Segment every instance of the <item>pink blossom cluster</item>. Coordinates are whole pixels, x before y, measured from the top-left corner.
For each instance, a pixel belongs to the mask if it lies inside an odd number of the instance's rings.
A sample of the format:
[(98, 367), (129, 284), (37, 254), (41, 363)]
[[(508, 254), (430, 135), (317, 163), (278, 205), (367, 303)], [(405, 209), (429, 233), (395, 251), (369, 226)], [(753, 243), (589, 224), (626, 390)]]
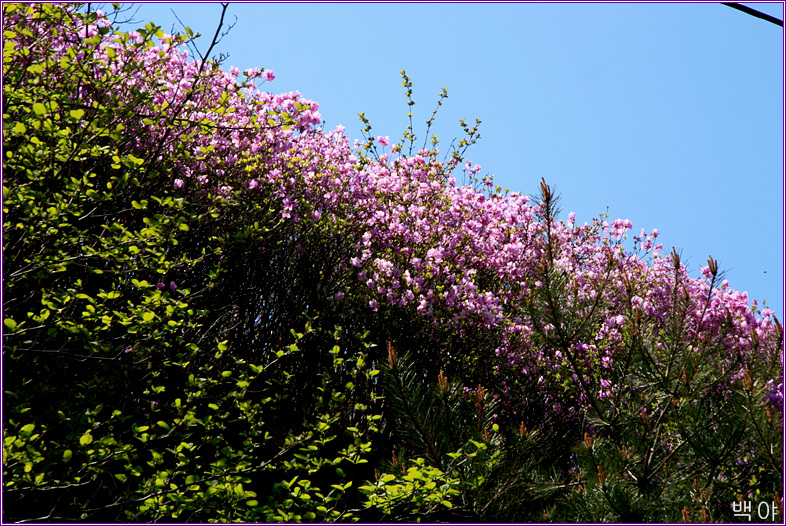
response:
[[(117, 120), (125, 136), (132, 137), (138, 152), (147, 158), (155, 154), (154, 162), (176, 158), (173, 185), (179, 188), (206, 190), (229, 197), (238, 184), (253, 190), (263, 179), (278, 184), (282, 178), (287, 188), (280, 192), (282, 197), (291, 193), (291, 185), (280, 171), (295, 163), (299, 168), (322, 170), (324, 163), (313, 164), (316, 151), (325, 158), (338, 159), (348, 151), (335, 151), (336, 143), (346, 141), (339, 132), (327, 135), (318, 130), (321, 119), (317, 103), (303, 98), (299, 93), (273, 94), (258, 90), (257, 79), (272, 81), (275, 77), (274, 71), (255, 68), (244, 71), (244, 81), (237, 80), (240, 73), (235, 67), (225, 72), (213, 61), (191, 60), (185, 45), (188, 37), (159, 33), (159, 45), (154, 45), (137, 31), (121, 34), (100, 32), (111, 24), (99, 10), (97, 21), (86, 24), (75, 16), (67, 23), (51, 27), (43, 21), (31, 26), (36, 32), (29, 40), (45, 39), (52, 62), (63, 60), (82, 62), (88, 57), (96, 80), (112, 84), (111, 97), (124, 103), (128, 113)], [(90, 86), (84, 84), (72, 98), (86, 108), (102, 102), (107, 93), (93, 93)], [(43, 72), (53, 74), (47, 81), (57, 83), (57, 68)], [(242, 164), (252, 159), (255, 164), (253, 172)], [(13, 24), (21, 14), (15, 13), (8, 22)], [(246, 177), (251, 172), (260, 179)], [(243, 171), (244, 179), (236, 177)]]
[[(184, 37), (164, 34), (157, 45), (147, 45), (139, 33), (100, 35), (99, 28), (109, 25), (101, 15), (94, 24), (40, 28), (40, 36), (56, 58), (81, 59), (68, 51), (86, 39), (99, 38), (92, 50), (96, 78), (119, 79), (114, 96), (132, 107), (142, 93), (152, 98), (155, 115), (142, 105), (121, 120), (140, 157), (156, 162), (176, 158), (171, 182), (178, 192), (196, 197), (209, 194), (225, 199), (276, 199), (283, 220), (340, 222), (357, 243), (347, 256), (355, 281), (334, 295), (338, 302), (359, 294), (373, 311), (386, 305), (411, 311), (461, 332), (473, 327), (497, 331), (499, 367), (513, 368), (543, 387), (544, 393), (555, 393), (555, 385), (573, 394), (576, 403), (565, 410), (614, 396), (613, 369), (625, 347), (624, 331), (635, 320), (646, 320), (654, 336), (679, 315), (683, 340), (723, 346), (726, 366), (735, 368), (732, 378), (739, 378), (750, 364), (773, 350), (756, 342), (772, 341), (776, 330), (773, 311), (750, 306), (746, 293), (732, 290), (726, 281), (716, 285), (709, 266), (696, 279), (662, 252), (657, 230), (632, 236), (633, 248), (626, 248), (632, 224), (627, 220), (577, 225), (572, 212), (565, 222), (545, 217), (544, 204), (515, 193), (503, 194), (458, 185), (451, 174), (462, 160), (440, 161), (437, 150), (422, 150), (408, 157), (395, 148), (371, 161), (351, 147), (341, 128), (323, 131), (317, 104), (293, 93), (275, 95), (258, 90), (255, 80), (275, 78), (272, 70), (248, 69), (242, 82), (235, 67), (225, 72), (215, 63), (189, 59)], [(558, 337), (571, 327), (578, 328), (564, 347), (544, 344), (543, 335)], [(101, 97), (86, 89), (76, 96), (87, 105)], [(559, 284), (560, 295), (551, 306), (542, 296)], [(536, 303), (548, 316), (539, 318), (525, 307)], [(476, 174), (481, 167), (465, 163), (465, 173)], [(390, 138), (379, 136), (376, 142), (387, 147)], [(665, 353), (671, 350), (654, 340), (655, 348)], [(572, 398), (554, 399), (555, 409)], [(585, 392), (579, 385), (583, 379), (591, 391)]]

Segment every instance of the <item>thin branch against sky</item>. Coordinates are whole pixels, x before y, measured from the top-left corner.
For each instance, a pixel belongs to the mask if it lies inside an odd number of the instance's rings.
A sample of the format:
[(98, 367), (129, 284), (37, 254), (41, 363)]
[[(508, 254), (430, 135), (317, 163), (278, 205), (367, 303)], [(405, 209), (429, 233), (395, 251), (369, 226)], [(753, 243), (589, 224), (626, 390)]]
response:
[(783, 27), (783, 21), (777, 18), (761, 12), (751, 8), (738, 3), (724, 3), (722, 4), (750, 15), (767, 21), (780, 26)]

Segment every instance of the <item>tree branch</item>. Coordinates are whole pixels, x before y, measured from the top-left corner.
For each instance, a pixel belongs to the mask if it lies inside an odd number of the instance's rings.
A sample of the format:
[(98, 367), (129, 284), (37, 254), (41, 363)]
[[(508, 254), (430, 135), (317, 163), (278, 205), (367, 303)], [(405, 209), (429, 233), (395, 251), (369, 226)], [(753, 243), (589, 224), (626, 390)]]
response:
[(721, 3), (724, 5), (740, 11), (755, 17), (759, 18), (777, 25), (783, 28), (783, 21), (779, 19), (756, 10), (738, 3)]

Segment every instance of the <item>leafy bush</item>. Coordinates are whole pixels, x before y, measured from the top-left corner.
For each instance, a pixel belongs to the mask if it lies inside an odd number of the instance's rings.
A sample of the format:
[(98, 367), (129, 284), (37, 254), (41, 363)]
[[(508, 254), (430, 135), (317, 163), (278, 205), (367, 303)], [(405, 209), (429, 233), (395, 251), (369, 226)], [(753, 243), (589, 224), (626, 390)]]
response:
[[(192, 61), (184, 50), (198, 35), (168, 35), (152, 24), (128, 33), (118, 32), (107, 14), (48, 4), (3, 4), (3, 226), (4, 520), (175, 521), (622, 521), (731, 520), (731, 501), (782, 496), (782, 328), (769, 309), (760, 311), (722, 279), (712, 257), (699, 278), (690, 278), (676, 251), (664, 257), (653, 233), (640, 232), (628, 249), (629, 221), (599, 218), (583, 226), (558, 218), (558, 198), (544, 180), (535, 199), (500, 191), (462, 156), (479, 133), (462, 122), (466, 137), (441, 159), (436, 140), (418, 150), (412, 124), (397, 145), (373, 135), (366, 120), (366, 141), (352, 148), (341, 130), (324, 131), (315, 101), (260, 91), (257, 83), (275, 79), (270, 70), (226, 71), (208, 54)], [(413, 83), (402, 73), (410, 103)]]

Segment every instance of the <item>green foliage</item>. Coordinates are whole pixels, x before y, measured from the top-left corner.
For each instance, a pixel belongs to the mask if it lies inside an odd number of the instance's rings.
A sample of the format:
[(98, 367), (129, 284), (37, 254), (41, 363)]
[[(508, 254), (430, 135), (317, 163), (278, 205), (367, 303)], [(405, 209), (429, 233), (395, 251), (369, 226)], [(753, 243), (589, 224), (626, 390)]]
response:
[[(295, 333), (295, 343), (270, 355), (268, 363), (252, 364), (239, 359), (232, 359), (228, 370), (219, 371), (214, 365), (202, 368), (197, 376), (189, 375), (185, 398), (176, 398), (167, 408), (159, 410), (156, 424), (137, 429), (140, 439), (151, 445), (170, 436), (176, 437), (177, 446), (153, 450), (153, 462), (141, 468), (151, 473), (144, 481), (138, 507), (126, 510), (127, 518), (134, 521), (182, 520), (197, 521), (287, 522), (306, 520), (353, 520), (352, 512), (343, 508), (342, 496), (353, 485), (343, 472), (366, 462), (370, 436), (376, 429), (373, 419), (365, 419), (352, 429), (341, 429), (336, 425), (346, 407), (344, 394), (332, 388), (335, 383), (372, 373), (358, 365), (361, 357), (345, 360), (338, 358), (340, 347), (334, 346), (334, 367), (323, 375), (322, 385), (312, 402), (313, 416), (293, 430), (278, 434), (274, 422), (292, 395), (290, 389), (294, 376), (286, 373), (285, 361), (302, 352), (297, 344), (314, 332), (308, 323), (305, 333)], [(318, 485), (322, 479), (334, 482), (326, 487)], [(135, 471), (133, 466), (129, 475), (139, 477)], [(340, 339), (339, 330), (333, 334)]]
[(544, 440), (538, 431), (529, 431), (523, 423), (515, 429), (503, 429), (495, 421), (502, 409), (497, 397), (479, 385), (474, 389), (465, 389), (460, 382), (450, 381), (441, 371), (433, 383), (426, 381), (416, 362), (407, 355), (399, 356), (390, 344), (387, 365), (382, 369), (381, 380), (389, 412), (384, 423), (389, 427), (397, 445), (391, 461), (386, 466), (389, 473), (377, 476), (376, 484), (364, 488), (373, 496), (368, 503), (373, 503), (384, 513), (401, 520), (497, 522), (503, 520), (531, 520), (539, 496), (532, 480), (535, 472), (550, 472), (548, 461), (540, 463), (536, 455)]
[[(550, 504), (543, 509), (543, 518), (559, 522), (734, 522), (731, 503), (740, 500), (779, 502), (783, 489), (783, 468), (782, 413), (767, 400), (771, 388), (764, 379), (776, 377), (783, 366), (778, 350), (782, 345), (782, 330), (777, 340), (761, 341), (753, 333), (750, 354), (740, 352), (730, 355), (725, 344), (735, 334), (732, 317), (721, 320), (712, 338), (692, 336), (692, 313), (706, 314), (711, 300), (707, 294), (703, 303), (684, 293), (676, 276), (681, 272), (680, 257), (672, 253), (674, 286), (666, 292), (670, 315), (662, 325), (647, 317), (628, 300), (618, 364), (611, 373), (609, 385), (614, 387), (604, 395), (591, 395), (592, 403), (582, 427), (583, 439), (574, 443), (572, 467), (560, 478), (540, 472), (532, 481), (550, 489)], [(583, 329), (592, 322), (592, 309), (571, 297), (559, 275), (544, 266), (544, 286), (529, 308), (543, 319), (536, 335), (547, 345), (557, 347), (570, 357), (572, 344), (587, 337)], [(638, 285), (633, 277), (624, 283), (628, 298), (635, 296)], [(717, 279), (717, 264), (711, 257), (708, 263), (711, 274), (709, 291)], [(573, 366), (582, 382), (592, 385), (594, 378), (581, 378), (583, 367)], [(538, 307), (537, 302), (561, 306), (557, 309)], [(550, 332), (542, 329), (547, 323), (556, 329)]]
[[(545, 229), (543, 262), (530, 280), (543, 283), (516, 306), (532, 323), (531, 350), (563, 352), (559, 368), (544, 371), (564, 389), (547, 389), (494, 360), (500, 329), (450, 326), (386, 304), (371, 313), (368, 293), (347, 260), (363, 232), (348, 220), (318, 221), (309, 195), (298, 193), (300, 221), (284, 221), (275, 188), (233, 189), (224, 196), (177, 191), (172, 182), (180, 162), (209, 160), (211, 148), (193, 149), (194, 139), (226, 133), (205, 121), (185, 121), (156, 101), (156, 92), (122, 83), (141, 67), (139, 54), (163, 34), (152, 22), (140, 30), (139, 41), (108, 26), (98, 30), (129, 50), (127, 62), (106, 64), (89, 58), (100, 37), (76, 39), (66, 60), (55, 59), (55, 50), (33, 45), (45, 30), (96, 20), (96, 13), (78, 14), (53, 4), (3, 4), (4, 28), (3, 95), (3, 405), (3, 521), (259, 522), (444, 521), (508, 522), (731, 521), (730, 503), (740, 498), (762, 500), (782, 496), (782, 414), (770, 407), (768, 379), (777, 377), (779, 342), (752, 340), (755, 353), (725, 356), (724, 338), (734, 337), (732, 320), (720, 321), (715, 339), (693, 337), (689, 315), (703, 309), (675, 286), (668, 291), (669, 317), (664, 321), (645, 316), (629, 302), (641, 285), (631, 275), (617, 364), (608, 378), (617, 389), (600, 397), (598, 373), (570, 354), (575, 345), (593, 339), (609, 300), (607, 276), (600, 276), (596, 297), (580, 297), (554, 265), (552, 231)], [(337, 168), (305, 151), (293, 153), (282, 167), (297, 184), (311, 171), (322, 177), (337, 176)], [(264, 166), (270, 151), (259, 151), (214, 177), (227, 184)], [(125, 125), (139, 120), (165, 128), (158, 141), (139, 149)], [(219, 63), (205, 60), (186, 100), (208, 92)], [(461, 122), (466, 134), (445, 166), (454, 169), (479, 133)], [(359, 167), (380, 159), (366, 120), (366, 145), (358, 151)], [(587, 398), (587, 412), (555, 417), (555, 403), (573, 403), (579, 395)], [(543, 223), (556, 222), (556, 200), (544, 182)], [(230, 87), (205, 112), (232, 113), (227, 102)], [(292, 126), (284, 114), (251, 127)], [(416, 145), (411, 122), (397, 148)], [(403, 73), (408, 105), (413, 106), (411, 80)], [(396, 260), (395, 249), (383, 246), (379, 254)], [(78, 94), (95, 94), (89, 106)], [(477, 283), (500, 279), (490, 272)], [(471, 180), (479, 188), (491, 182)]]
[[(767, 400), (767, 389), (761, 377), (770, 378), (781, 366), (778, 360), (756, 360), (740, 379), (731, 379), (717, 342), (690, 343), (676, 328), (671, 334), (650, 335), (643, 324), (632, 323), (627, 334), (629, 363), (624, 368), (625, 376), (619, 379), (620, 390), (607, 400), (600, 401), (590, 414), (590, 431), (576, 449), (577, 461), (573, 486), (555, 517), (589, 522), (716, 521), (734, 521), (730, 503), (740, 498), (757, 501), (776, 500), (782, 489), (783, 465), (782, 419)], [(673, 346), (684, 347), (679, 354), (661, 352), (661, 346)], [(675, 298), (675, 304), (679, 310), (684, 300)]]
[[(4, 248), (4, 518), (10, 520), (256, 521), (271, 520), (349, 520), (353, 517), (342, 497), (352, 486), (350, 476), (365, 463), (377, 417), (355, 406), (365, 399), (350, 396), (349, 382), (371, 381), (365, 339), (318, 332), (301, 318), (306, 305), (295, 302), (267, 328), (268, 340), (226, 330), (233, 308), (248, 297), (240, 295), (225, 303), (227, 291), (238, 285), (234, 264), (250, 240), (288, 250), (295, 235), (276, 227), (271, 201), (250, 203), (237, 218), (239, 204), (212, 197), (192, 201), (175, 192), (171, 178), (175, 157), (156, 160), (159, 143), (145, 160), (136, 156), (121, 124), (132, 115), (146, 115), (152, 122), (164, 114), (151, 93), (138, 91), (132, 101), (115, 96), (119, 83), (138, 67), (132, 59), (110, 75), (106, 65), (77, 60), (54, 61), (44, 48), (35, 54), (4, 42), (3, 166)], [(15, 30), (31, 33), (54, 24), (74, 24), (62, 6), (3, 4), (4, 18), (19, 15), (26, 21)], [(150, 24), (139, 43), (118, 32), (114, 38), (130, 47), (146, 48), (160, 31)], [(101, 102), (85, 108), (75, 95), (81, 91), (101, 94)], [(57, 89), (36, 81), (44, 70), (60, 79)], [(89, 54), (92, 39), (85, 39), (74, 51)], [(193, 155), (175, 141), (170, 146), (184, 156)], [(189, 133), (213, 133), (197, 125)], [(294, 326), (291, 345), (281, 345)], [(255, 353), (243, 350), (253, 340)]]
[(451, 500), (460, 494), (460, 480), (451, 476), (447, 476), (441, 470), (427, 465), (424, 458), (415, 458), (403, 474), (384, 474), (373, 484), (360, 487), (360, 491), (368, 495), (366, 506), (377, 511), (383, 516), (390, 517), (397, 521), (426, 520), (432, 521), (439, 517), (442, 511), (453, 507)]

